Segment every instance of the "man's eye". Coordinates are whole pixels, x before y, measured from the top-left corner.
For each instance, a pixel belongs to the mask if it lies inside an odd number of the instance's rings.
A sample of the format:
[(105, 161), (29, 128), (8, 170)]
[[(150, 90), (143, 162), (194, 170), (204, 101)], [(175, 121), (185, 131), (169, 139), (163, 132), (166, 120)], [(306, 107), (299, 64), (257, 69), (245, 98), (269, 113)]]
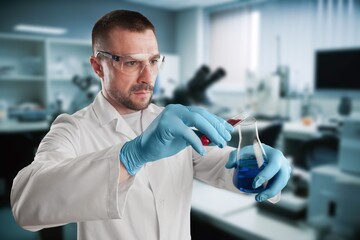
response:
[(158, 63), (159, 61), (159, 59), (154, 59), (149, 62), (153, 65), (154, 65)]
[(130, 67), (139, 65), (138, 64), (138, 62), (136, 61), (126, 61), (124, 62), (125, 66), (129, 66)]

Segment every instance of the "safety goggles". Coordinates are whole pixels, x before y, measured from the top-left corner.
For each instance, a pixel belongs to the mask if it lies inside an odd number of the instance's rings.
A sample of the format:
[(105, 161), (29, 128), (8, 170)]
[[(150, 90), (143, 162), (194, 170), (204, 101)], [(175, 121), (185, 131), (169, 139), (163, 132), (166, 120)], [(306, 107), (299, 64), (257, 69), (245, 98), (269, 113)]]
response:
[(142, 53), (126, 55), (117, 55), (104, 51), (97, 51), (96, 56), (97, 57), (101, 55), (108, 58), (113, 60), (112, 65), (123, 73), (129, 75), (140, 75), (147, 65), (149, 68), (152, 75), (157, 74), (162, 65), (165, 61), (165, 56), (158, 54), (153, 55), (148, 53)]

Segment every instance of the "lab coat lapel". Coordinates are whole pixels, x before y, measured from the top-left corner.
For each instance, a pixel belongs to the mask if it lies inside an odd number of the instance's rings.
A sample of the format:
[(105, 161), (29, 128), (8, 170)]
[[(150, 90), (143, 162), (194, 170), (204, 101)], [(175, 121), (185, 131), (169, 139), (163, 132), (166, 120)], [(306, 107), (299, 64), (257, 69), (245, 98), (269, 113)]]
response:
[[(152, 104), (151, 106), (150, 104), (149, 107), (143, 110), (142, 115), (142, 119), (141, 123), (143, 127), (143, 130), (145, 130), (152, 122), (157, 116), (158, 115), (153, 108)], [(132, 129), (127, 123), (121, 116), (119, 116), (117, 122), (118, 120), (116, 127), (116, 131), (120, 133), (124, 134), (128, 137), (132, 139), (136, 137), (136, 135), (134, 131)]]
[[(129, 139), (133, 139), (137, 136), (130, 126), (128, 124), (110, 103), (104, 97), (100, 91), (93, 103), (93, 109), (99, 121), (100, 125), (104, 125), (115, 119), (117, 120), (116, 124), (115, 131), (121, 135), (123, 135)], [(148, 127), (158, 114), (151, 103), (143, 112), (142, 120), (142, 124), (144, 131)]]
[(99, 92), (94, 101), (92, 105), (94, 111), (96, 116), (97, 116), (99, 123), (99, 124), (103, 126), (110, 123), (111, 121), (116, 120), (116, 124), (115, 131), (119, 133), (119, 135), (124, 135), (127, 139), (132, 139), (136, 137), (136, 135), (134, 132), (113, 106), (108, 102), (101, 92)]
[(150, 125), (159, 114), (160, 113), (156, 113), (152, 104), (150, 104), (149, 107), (144, 110), (143, 109), (142, 125), (144, 130)]
[(123, 119), (120, 114), (117, 119), (117, 122), (115, 131), (119, 133), (120, 134), (124, 135), (130, 139), (133, 139), (138, 136), (135, 133), (124, 119)]

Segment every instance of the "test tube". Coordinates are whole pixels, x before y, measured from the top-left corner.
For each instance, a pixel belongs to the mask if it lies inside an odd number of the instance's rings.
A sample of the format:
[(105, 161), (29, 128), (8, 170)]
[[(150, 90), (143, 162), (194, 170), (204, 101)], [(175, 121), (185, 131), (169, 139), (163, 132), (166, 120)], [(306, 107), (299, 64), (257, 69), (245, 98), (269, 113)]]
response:
[[(251, 115), (247, 112), (243, 112), (241, 113), (236, 115), (226, 120), (226, 121), (234, 127), (241, 123), (244, 120)], [(199, 136), (199, 137), (203, 145), (204, 146), (208, 146), (210, 143), (211, 145), (211, 140), (204, 134), (200, 133), (197, 131), (194, 132)]]

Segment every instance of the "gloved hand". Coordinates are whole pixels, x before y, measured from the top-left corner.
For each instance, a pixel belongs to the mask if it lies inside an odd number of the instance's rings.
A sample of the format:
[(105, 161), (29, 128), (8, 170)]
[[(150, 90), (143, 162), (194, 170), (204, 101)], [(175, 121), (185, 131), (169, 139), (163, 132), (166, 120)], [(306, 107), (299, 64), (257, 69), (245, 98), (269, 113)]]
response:
[(211, 114), (204, 109), (199, 107), (188, 107), (181, 105), (168, 105), (163, 111), (149, 126), (141, 135), (130, 141), (124, 144), (120, 152), (120, 159), (122, 163), (127, 170), (129, 174), (134, 175), (145, 163), (157, 160), (174, 155), (185, 148), (190, 145), (201, 155), (205, 155), (205, 150), (199, 138), (190, 127), (194, 127), (206, 135), (212, 142), (220, 147), (226, 146), (226, 142), (232, 138), (230, 132), (234, 128), (223, 119)]
[[(256, 201), (261, 202), (273, 197), (279, 193), (286, 185), (289, 179), (292, 170), (289, 162), (284, 156), (282, 152), (269, 146), (262, 144), (265, 151), (267, 164), (265, 167), (254, 179), (252, 186), (254, 189), (260, 186), (265, 182), (273, 178), (273, 181), (269, 182), (265, 189), (258, 193), (255, 197)], [(225, 167), (229, 169), (237, 166), (237, 158), (236, 160), (237, 151), (235, 150), (230, 153), (228, 161)], [(247, 146), (242, 149), (242, 152), (240, 158), (243, 158), (242, 154), (247, 154), (247, 148), (251, 148), (253, 146)]]

